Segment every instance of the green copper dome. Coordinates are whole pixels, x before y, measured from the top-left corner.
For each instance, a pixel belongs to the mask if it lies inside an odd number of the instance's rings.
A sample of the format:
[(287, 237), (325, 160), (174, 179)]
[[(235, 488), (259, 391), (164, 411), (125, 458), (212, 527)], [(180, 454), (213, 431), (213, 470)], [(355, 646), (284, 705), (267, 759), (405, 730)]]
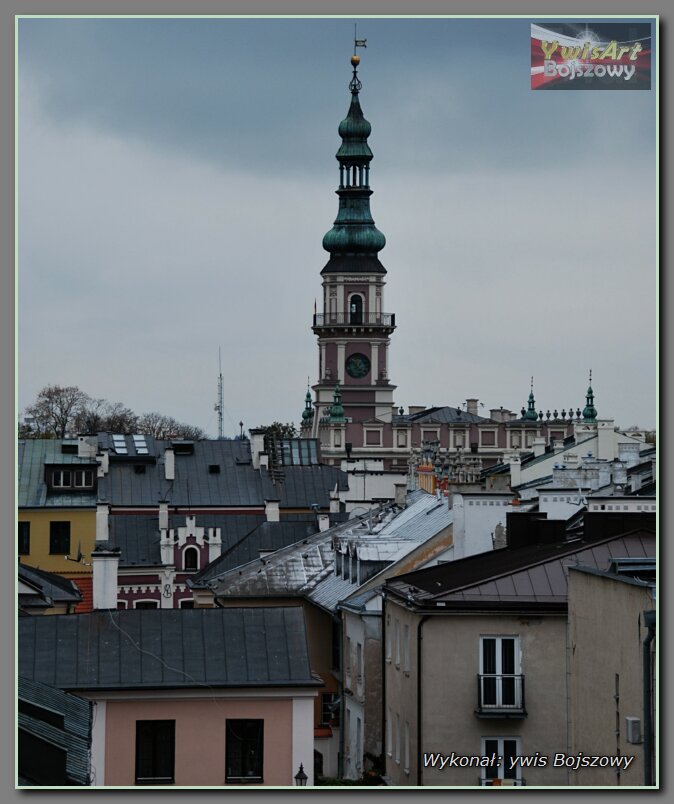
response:
[(592, 387), (589, 385), (586, 395), (586, 405), (583, 410), (583, 420), (586, 422), (595, 422), (597, 417), (597, 411), (594, 405), (594, 396)]
[(341, 402), (341, 389), (339, 383), (335, 387), (333, 395), (333, 403), (330, 409), (330, 421), (343, 421), (345, 418), (345, 412)]
[(340, 168), (340, 181), (337, 193), (339, 197), (339, 208), (333, 227), (323, 238), (323, 248), (332, 255), (367, 256), (371, 258), (384, 248), (386, 241), (385, 237), (376, 227), (370, 211), (370, 197), (372, 193), (369, 184), (370, 162), (373, 156), (367, 140), (371, 130), (370, 123), (364, 118), (359, 99), (360, 82), (357, 76), (357, 61), (354, 65), (354, 72), (350, 87), (352, 97), (347, 116), (340, 122), (338, 131), (343, 141), (336, 155)]
[(302, 418), (305, 422), (313, 418), (313, 412), (311, 391), (308, 388), (305, 398), (305, 407), (302, 413)]
[(371, 132), (371, 125), (364, 117), (360, 104), (358, 94), (354, 92), (347, 116), (339, 125), (338, 132), (343, 141), (336, 155), (337, 160), (355, 160), (368, 162), (374, 157), (368, 144), (367, 139)]

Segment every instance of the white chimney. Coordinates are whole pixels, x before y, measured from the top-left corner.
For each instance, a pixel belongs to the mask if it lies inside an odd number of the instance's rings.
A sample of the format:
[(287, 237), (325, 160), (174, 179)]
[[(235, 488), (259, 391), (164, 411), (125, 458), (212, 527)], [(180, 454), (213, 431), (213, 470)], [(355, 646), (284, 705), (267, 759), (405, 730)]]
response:
[(515, 454), (509, 457), (510, 473), (510, 483), (512, 489), (521, 484), (521, 464), (519, 454)]
[(329, 519), (329, 515), (321, 512), (318, 516), (318, 521), (319, 533), (329, 529), (330, 525)]
[(108, 503), (102, 502), (97, 504), (96, 511), (96, 541), (107, 542), (109, 538), (109, 513), (110, 507)]
[(280, 518), (279, 501), (265, 500), (265, 508), (266, 520), (269, 522), (279, 522)]
[(97, 451), (97, 438), (94, 436), (89, 437), (85, 436), (78, 436), (78, 458), (95, 458)]
[(165, 451), (164, 455), (165, 471), (165, 478), (167, 481), (171, 481), (175, 480), (175, 454), (172, 448), (168, 447)]
[(479, 400), (474, 398), (466, 399), (466, 406), (468, 414), (478, 415), (478, 404)]
[(159, 502), (159, 530), (167, 530), (169, 526), (169, 522), (168, 503), (164, 501)]
[(113, 546), (109, 541), (97, 541), (94, 550), (91, 554), (93, 569), (93, 606), (94, 610), (107, 609), (117, 609), (118, 587), (118, 570), (121, 548)]
[(405, 507), (406, 503), (407, 483), (394, 483), (395, 493), (395, 504), (401, 507)]
[(250, 438), (250, 444), (253, 468), (258, 469), (260, 468), (260, 455), (264, 450), (264, 440), (265, 430), (260, 428), (249, 430)]
[(334, 488), (330, 494), (330, 513), (337, 513), (340, 511), (340, 507), (339, 488), (337, 483)]

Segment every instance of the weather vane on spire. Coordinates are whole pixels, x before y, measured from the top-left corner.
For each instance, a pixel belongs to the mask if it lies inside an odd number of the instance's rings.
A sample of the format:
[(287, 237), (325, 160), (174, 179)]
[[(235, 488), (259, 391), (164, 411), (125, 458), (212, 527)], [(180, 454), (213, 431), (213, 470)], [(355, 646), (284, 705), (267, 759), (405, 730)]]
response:
[(589, 372), (589, 382), (591, 386), (592, 378), (592, 369), (590, 369)]
[(353, 77), (349, 85), (350, 90), (354, 94), (358, 93), (362, 87), (362, 84), (357, 76), (357, 68), (360, 62), (360, 58), (357, 54), (356, 51), (358, 47), (367, 48), (367, 39), (357, 39), (357, 25), (355, 22), (354, 27), (354, 53), (350, 60), (353, 67)]
[(531, 381), (531, 391), (533, 391), (534, 378), (532, 374)]

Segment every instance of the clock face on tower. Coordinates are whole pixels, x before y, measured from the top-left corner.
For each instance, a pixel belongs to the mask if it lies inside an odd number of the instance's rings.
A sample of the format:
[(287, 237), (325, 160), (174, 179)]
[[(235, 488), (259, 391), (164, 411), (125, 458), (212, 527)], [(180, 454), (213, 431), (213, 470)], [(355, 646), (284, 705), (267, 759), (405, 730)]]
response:
[(357, 353), (349, 356), (346, 362), (346, 372), (353, 378), (363, 378), (370, 372), (370, 362), (367, 356)]

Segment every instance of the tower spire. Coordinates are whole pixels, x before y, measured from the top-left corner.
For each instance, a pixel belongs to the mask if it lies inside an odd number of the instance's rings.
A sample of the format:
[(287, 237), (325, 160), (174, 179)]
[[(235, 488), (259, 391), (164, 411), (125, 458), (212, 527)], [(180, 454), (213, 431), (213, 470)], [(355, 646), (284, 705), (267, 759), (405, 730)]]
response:
[(527, 409), (522, 408), (522, 419), (530, 421), (538, 421), (538, 415), (535, 406), (535, 401), (533, 387), (534, 379), (532, 375), (531, 380), (530, 393), (528, 398)]
[(373, 155), (368, 143), (372, 125), (364, 118), (358, 95), (363, 86), (358, 76), (359, 56), (355, 54), (356, 47), (366, 47), (366, 40), (354, 38), (354, 54), (351, 58), (353, 73), (349, 86), (352, 98), (347, 115), (340, 123), (338, 130), (342, 143), (336, 154), (339, 165), (339, 209), (333, 227), (323, 238), (323, 248), (332, 255), (323, 272), (336, 272), (342, 269), (344, 261), (347, 256), (353, 267), (349, 270), (386, 273), (377, 256), (378, 252), (384, 248), (387, 239), (375, 226), (370, 209), (370, 197), (372, 193), (369, 183), (370, 164)]
[(583, 420), (586, 422), (595, 422), (597, 417), (597, 411), (594, 405), (594, 393), (591, 385), (592, 379), (592, 371), (590, 368), (589, 377), (589, 384), (586, 395), (586, 405), (583, 411)]

